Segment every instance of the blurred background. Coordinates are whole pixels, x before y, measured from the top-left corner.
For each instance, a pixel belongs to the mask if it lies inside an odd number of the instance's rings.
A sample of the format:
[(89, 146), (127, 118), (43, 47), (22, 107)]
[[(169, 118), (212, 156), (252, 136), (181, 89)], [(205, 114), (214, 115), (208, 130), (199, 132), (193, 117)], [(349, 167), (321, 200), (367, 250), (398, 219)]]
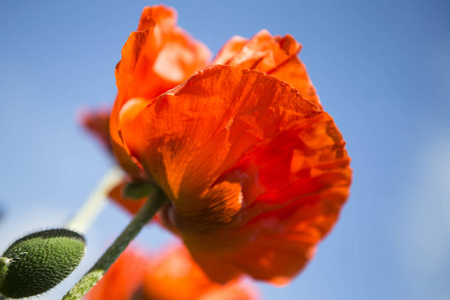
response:
[[(354, 180), (350, 197), (333, 232), (320, 245), (315, 259), (291, 284), (283, 288), (258, 283), (264, 299), (439, 299), (450, 299), (450, 1), (381, 1), (180, 1), (164, 2), (177, 9), (181, 26), (216, 53), (228, 39), (237, 34), (249, 38), (265, 27), (273, 34), (292, 34), (303, 46), (300, 56), (307, 66), (325, 109), (333, 116), (346, 141), (354, 172)], [(112, 162), (100, 146), (79, 127), (76, 116), (81, 107), (110, 107), (116, 93), (114, 67), (120, 59), (120, 51), (131, 31), (135, 30), (143, 7), (157, 3), (149, 1), (0, 1), (0, 8), (0, 230), (0, 247), (2, 251), (16, 238), (27, 232), (63, 224), (80, 206)], [(88, 253), (80, 268), (60, 286), (40, 299), (59, 299), (90, 266), (129, 221), (129, 216), (111, 203), (87, 234)], [(138, 238), (138, 243), (156, 249), (171, 241), (170, 234), (148, 225)]]

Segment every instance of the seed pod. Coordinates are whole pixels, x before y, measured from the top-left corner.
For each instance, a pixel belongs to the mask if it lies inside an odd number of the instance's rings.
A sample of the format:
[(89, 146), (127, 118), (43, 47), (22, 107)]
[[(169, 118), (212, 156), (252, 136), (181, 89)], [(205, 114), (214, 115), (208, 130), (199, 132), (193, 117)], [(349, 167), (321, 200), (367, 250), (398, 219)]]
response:
[(85, 249), (85, 240), (83, 236), (73, 231), (66, 229), (51, 229), (30, 234), (16, 241), (5, 251), (0, 259), (0, 294), (10, 298), (20, 298), (29, 297), (46, 292), (57, 285), (71, 273), (78, 265), (84, 255)]

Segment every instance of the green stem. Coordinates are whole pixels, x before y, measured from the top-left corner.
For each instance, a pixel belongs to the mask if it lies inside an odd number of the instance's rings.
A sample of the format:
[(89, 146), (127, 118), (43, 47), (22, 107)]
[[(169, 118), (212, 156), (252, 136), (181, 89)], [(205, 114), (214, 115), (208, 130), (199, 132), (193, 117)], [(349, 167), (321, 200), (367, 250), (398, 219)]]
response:
[(103, 276), (109, 268), (126, 248), (131, 241), (136, 237), (145, 224), (147, 224), (167, 200), (167, 199), (161, 190), (155, 189), (154, 193), (150, 194), (149, 199), (141, 208), (129, 224), (95, 264), (81, 279), (61, 300), (72, 300), (81, 299)]

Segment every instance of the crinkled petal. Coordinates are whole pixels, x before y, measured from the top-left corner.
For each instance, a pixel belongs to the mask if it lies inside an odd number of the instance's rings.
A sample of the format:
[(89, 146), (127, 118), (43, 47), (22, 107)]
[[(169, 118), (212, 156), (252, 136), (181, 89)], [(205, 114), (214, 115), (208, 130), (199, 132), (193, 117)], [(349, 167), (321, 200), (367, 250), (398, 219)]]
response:
[(305, 66), (297, 56), (302, 46), (291, 36), (287, 35), (282, 38), (277, 36), (273, 37), (267, 30), (262, 30), (249, 40), (237, 36), (228, 41), (215, 58), (212, 64), (222, 64), (242, 67), (257, 70), (268, 74), (287, 82), (292, 87), (297, 89), (302, 96), (320, 106), (320, 101), (315, 89), (307, 73)]
[[(318, 106), (302, 98), (297, 91), (280, 81), (263, 73), (231, 67), (217, 65), (200, 72), (185, 83), (152, 101), (147, 105), (140, 105), (144, 102), (136, 98), (120, 112), (121, 131), (123, 140), (131, 156), (142, 164), (145, 170), (152, 175), (157, 183), (176, 204), (178, 211), (186, 205), (185, 209), (196, 211), (208, 201), (189, 200), (177, 201), (181, 198), (201, 197), (215, 198), (216, 189), (224, 183), (216, 182), (222, 174), (241, 158), (244, 153), (256, 145), (265, 143), (300, 120), (311, 117), (322, 112)], [(239, 193), (233, 192), (234, 186), (231, 181), (227, 190), (237, 197)], [(218, 88), (217, 81), (223, 86), (228, 88)]]
[(116, 67), (116, 77), (119, 94), (119, 98), (116, 102), (121, 106), (129, 99), (136, 97), (153, 98), (184, 81), (197, 71), (205, 67), (209, 62), (211, 54), (205, 45), (192, 39), (185, 31), (176, 25), (176, 13), (174, 9), (159, 5), (158, 6), (146, 7), (143, 11), (137, 32), (132, 32), (122, 50), (122, 59)]
[(294, 56), (269, 72), (267, 73), (281, 80), (288, 82), (292, 87), (296, 89), (307, 99), (319, 105), (321, 105), (320, 100), (312, 83), (309, 77), (307, 72), (306, 67), (298, 57)]
[(332, 227), (347, 196), (351, 178), (349, 159), (344, 148), (345, 143), (331, 117), (316, 104), (304, 98), (286, 83), (263, 73), (238, 67), (215, 65), (198, 73), (186, 82), (144, 105), (138, 98), (120, 112), (121, 134), (130, 154), (166, 193), (173, 205), (166, 207), (162, 215), (170, 228), (182, 237), (194, 257), (211, 277), (218, 281), (225, 281), (246, 272), (255, 278), (280, 283), (286, 282), (301, 270), (311, 257), (316, 245)]
[(201, 43), (192, 39), (185, 31), (176, 25), (176, 13), (173, 9), (160, 5), (145, 8), (142, 14), (137, 31), (131, 34), (122, 50), (122, 59), (116, 67), (116, 78), (118, 90), (118, 95), (112, 111), (110, 125), (113, 150), (122, 167), (135, 179), (141, 179), (142, 177), (137, 166), (127, 157), (120, 135), (120, 129), (117, 125), (118, 113), (124, 104), (131, 99), (137, 97), (153, 98), (184, 81), (197, 71), (203, 68), (209, 63), (210, 51)]
[(213, 62), (213, 64), (230, 64), (230, 63), (235, 56), (242, 51), (242, 49), (248, 42), (248, 40), (240, 36), (234, 36), (224, 45), (217, 55)]

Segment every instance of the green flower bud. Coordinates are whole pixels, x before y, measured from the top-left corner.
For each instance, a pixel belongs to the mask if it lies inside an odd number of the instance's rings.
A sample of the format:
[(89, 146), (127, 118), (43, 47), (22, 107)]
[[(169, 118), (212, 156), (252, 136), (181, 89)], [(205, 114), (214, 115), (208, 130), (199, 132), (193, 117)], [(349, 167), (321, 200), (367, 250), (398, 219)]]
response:
[(67, 229), (51, 229), (30, 234), (16, 241), (5, 251), (0, 259), (0, 294), (10, 298), (21, 298), (33, 296), (46, 292), (57, 285), (64, 279), (77, 267), (85, 253), (85, 240), (83, 236), (77, 233)]
[(124, 197), (134, 199), (141, 199), (145, 197), (149, 197), (147, 196), (156, 189), (155, 188), (154, 186), (148, 183), (144, 182), (131, 182), (126, 185), (125, 186), (122, 191)]

